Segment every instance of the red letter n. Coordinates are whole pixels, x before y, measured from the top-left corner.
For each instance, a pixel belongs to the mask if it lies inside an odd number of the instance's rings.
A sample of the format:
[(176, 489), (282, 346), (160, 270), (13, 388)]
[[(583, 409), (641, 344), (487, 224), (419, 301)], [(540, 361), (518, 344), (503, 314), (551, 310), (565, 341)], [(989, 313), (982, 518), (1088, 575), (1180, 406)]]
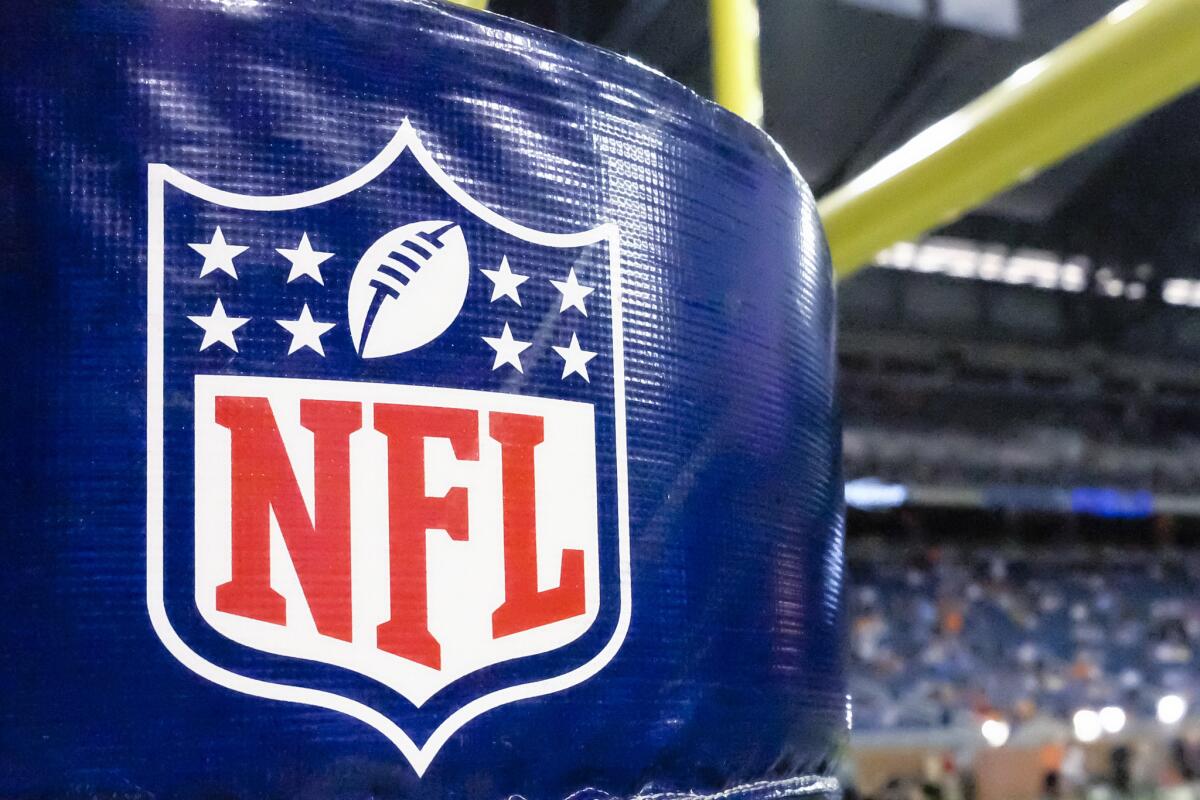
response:
[(216, 398), (216, 423), (231, 430), (232, 518), (232, 580), (217, 587), (216, 608), (221, 611), (276, 624), (286, 624), (285, 598), (270, 587), (270, 516), (273, 512), (319, 633), (347, 641), (352, 637), (350, 561), (349, 436), (361, 426), (361, 404), (354, 402), (301, 400), (301, 424), (314, 435), (314, 523), (309, 515), (267, 398), (221, 396)]
[(462, 487), (451, 488), (442, 498), (426, 496), (425, 438), (448, 439), (458, 460), (478, 460), (478, 416), (476, 410), (376, 404), (374, 414), (374, 427), (388, 438), (388, 451), (390, 586), (391, 618), (377, 628), (377, 648), (435, 669), (441, 668), (440, 645), (428, 628), (426, 539), (429, 530), (444, 530), (453, 540), (464, 541), (468, 538), (467, 490)]
[(585, 613), (584, 552), (576, 549), (563, 550), (560, 563), (559, 586), (543, 591), (538, 591), (538, 577), (534, 448), (544, 440), (542, 417), (493, 412), (489, 420), (489, 436), (501, 444), (503, 508), (503, 542), (505, 581), (505, 601), (494, 611), (492, 619), (493, 639), (580, 615)]

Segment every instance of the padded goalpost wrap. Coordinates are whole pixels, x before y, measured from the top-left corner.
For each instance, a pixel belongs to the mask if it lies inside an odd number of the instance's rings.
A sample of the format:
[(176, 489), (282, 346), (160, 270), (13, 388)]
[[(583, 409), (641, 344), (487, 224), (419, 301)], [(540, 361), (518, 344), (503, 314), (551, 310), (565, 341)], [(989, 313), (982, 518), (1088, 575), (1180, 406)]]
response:
[(8, 351), (0, 442), (4, 525), (0, 583), (0, 795), (91, 797), (720, 798), (837, 797), (836, 764), (850, 722), (842, 665), (842, 495), (830, 260), (809, 190), (778, 148), (756, 128), (635, 62), (508, 19), (428, 0), (166, 0), (148, 3), (35, 4), (0, 22), (0, 240), (5, 244), (1, 317)]

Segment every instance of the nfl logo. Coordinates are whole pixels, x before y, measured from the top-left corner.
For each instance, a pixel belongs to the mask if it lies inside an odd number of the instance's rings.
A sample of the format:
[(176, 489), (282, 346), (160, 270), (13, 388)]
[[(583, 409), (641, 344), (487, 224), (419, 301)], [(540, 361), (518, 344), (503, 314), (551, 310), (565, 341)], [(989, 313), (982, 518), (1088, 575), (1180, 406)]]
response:
[(155, 630), (173, 656), (202, 677), (244, 694), (318, 706), (355, 717), (390, 738), (419, 774), (460, 727), (500, 705), (567, 689), (595, 675), (617, 653), (629, 624), (631, 603), (618, 231), (609, 224), (580, 233), (545, 233), (508, 220), (479, 203), (448, 176), (406, 121), (379, 155), (345, 179), (295, 195), (248, 195), (213, 188), (160, 163), (149, 167), (148, 318), (148, 606)]

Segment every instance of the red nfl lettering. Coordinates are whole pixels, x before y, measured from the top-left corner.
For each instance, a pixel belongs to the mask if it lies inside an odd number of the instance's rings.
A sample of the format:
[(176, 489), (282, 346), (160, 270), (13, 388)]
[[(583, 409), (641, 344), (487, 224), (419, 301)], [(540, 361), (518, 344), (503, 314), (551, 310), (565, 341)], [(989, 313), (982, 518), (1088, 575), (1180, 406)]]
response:
[(536, 518), (534, 510), (535, 484), (533, 449), (543, 441), (543, 420), (537, 417), (497, 413), (491, 416), (491, 436), (502, 445), (504, 509), (503, 515), (506, 600), (492, 616), (493, 635), (499, 637), (530, 629), (584, 613), (583, 551), (571, 549), (563, 551), (558, 587), (540, 592), (537, 587)]
[(441, 438), (448, 440), (458, 460), (478, 460), (478, 414), (472, 410), (390, 405), (379, 405), (375, 411), (375, 427), (388, 437), (388, 486), (390, 529), (391, 620), (378, 626), (378, 647), (434, 669), (441, 668), (441, 646), (428, 629), (426, 555), (427, 532), (431, 529), (444, 530), (453, 540), (464, 541), (468, 539), (467, 490), (462, 487), (451, 488), (443, 498), (430, 497), (425, 494), (424, 439)]
[(290, 553), (319, 632), (347, 641), (351, 640), (350, 557), (349, 435), (361, 427), (361, 408), (355, 403), (305, 400), (301, 404), (301, 424), (314, 434), (315, 460), (322, 467), (314, 473), (316, 489), (315, 522), (308, 515), (269, 404), (265, 397), (216, 397), (216, 422), (231, 431), (232, 580), (217, 587), (216, 602), (218, 610), (277, 624), (286, 623), (285, 598), (270, 587), (269, 538), (269, 514), (273, 512)]
[[(271, 587), (270, 521), (273, 515), (318, 633), (352, 642), (350, 436), (362, 427), (363, 409), (359, 402), (301, 399), (299, 422), (313, 437), (314, 513), (310, 516), (268, 398), (216, 396), (214, 422), (230, 432), (231, 580), (216, 586), (216, 610), (276, 625), (289, 624), (286, 598)], [(468, 489), (455, 485), (440, 497), (426, 494), (426, 439), (447, 440), (458, 461), (478, 461), (480, 413), (470, 409), (377, 403), (373, 408), (374, 429), (387, 438), (387, 461), (390, 618), (377, 626), (377, 648), (436, 670), (441, 668), (441, 644), (429, 628), (427, 546), (429, 531), (443, 531), (454, 541), (469, 540)], [(492, 638), (508, 636), (585, 614), (585, 553), (579, 549), (562, 550), (556, 587), (539, 589), (535, 451), (544, 440), (544, 419), (536, 415), (492, 412), (486, 420), (490, 438), (500, 445), (504, 596), (491, 615)]]

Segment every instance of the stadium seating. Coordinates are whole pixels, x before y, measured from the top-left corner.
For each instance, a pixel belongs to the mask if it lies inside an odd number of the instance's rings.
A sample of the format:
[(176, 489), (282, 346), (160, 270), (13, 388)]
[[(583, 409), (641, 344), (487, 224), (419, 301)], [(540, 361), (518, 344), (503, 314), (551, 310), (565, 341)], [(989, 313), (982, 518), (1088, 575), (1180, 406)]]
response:
[(1077, 709), (1121, 706), (1134, 719), (1154, 719), (1156, 701), (1166, 692), (1194, 698), (1200, 688), (1200, 672), (1194, 668), (1200, 646), (1200, 559), (1196, 555), (1115, 549), (1048, 552), (934, 548), (919, 554), (874, 543), (858, 548), (850, 555), (851, 685), (855, 730), (934, 728), (954, 726), (992, 714), (1017, 723), (1047, 716), (1066, 721)]

